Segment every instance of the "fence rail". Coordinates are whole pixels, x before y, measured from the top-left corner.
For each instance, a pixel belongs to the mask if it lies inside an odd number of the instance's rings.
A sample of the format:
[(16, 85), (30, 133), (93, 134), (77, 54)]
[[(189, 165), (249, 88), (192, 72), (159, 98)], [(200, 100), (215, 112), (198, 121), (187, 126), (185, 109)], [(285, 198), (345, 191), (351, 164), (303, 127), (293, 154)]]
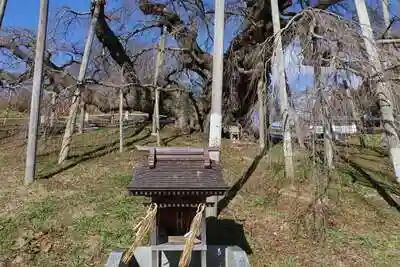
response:
[[(6, 124), (3, 124), (5, 117), (0, 117), (0, 133), (0, 137), (2, 140), (1, 144), (9, 137), (17, 135), (21, 135), (21, 138), (26, 138), (28, 127), (29, 118), (25, 117), (6, 117)], [(119, 114), (92, 114), (86, 117), (83, 130), (86, 132), (92, 131), (103, 128), (115, 128), (119, 127)], [(67, 119), (67, 116), (60, 116), (55, 119), (53, 127), (50, 127), (49, 118), (42, 117), (39, 128), (39, 136), (46, 136), (49, 134), (59, 134), (64, 132)], [(147, 118), (148, 114), (138, 113), (130, 113), (124, 115), (123, 128), (125, 129), (133, 127)], [(75, 130), (78, 131), (76, 123)]]

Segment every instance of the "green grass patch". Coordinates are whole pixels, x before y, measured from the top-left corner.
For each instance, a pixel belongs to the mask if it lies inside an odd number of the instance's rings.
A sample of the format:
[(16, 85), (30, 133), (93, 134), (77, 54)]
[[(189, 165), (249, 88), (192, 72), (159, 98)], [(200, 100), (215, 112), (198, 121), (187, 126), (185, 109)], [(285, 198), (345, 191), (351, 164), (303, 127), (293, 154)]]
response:
[(0, 259), (7, 257), (7, 256), (10, 252), (10, 250), (14, 244), (16, 238), (18, 234), (18, 230), (20, 226), (18, 221), (10, 218), (0, 218)]
[(127, 185), (131, 182), (132, 178), (132, 174), (131, 174), (119, 173), (121, 174), (113, 175), (108, 181), (111, 183), (115, 186), (120, 186), (122, 187)]
[(296, 258), (292, 257), (287, 257), (287, 258), (281, 261), (273, 263), (270, 265), (266, 265), (264, 266), (277, 267), (295, 267), (297, 266), (296, 262)]
[(353, 234), (349, 234), (339, 230), (327, 229), (328, 239), (331, 245), (339, 248), (342, 247), (358, 247), (365, 251), (373, 258), (374, 264), (373, 266), (396, 266), (398, 259), (400, 243), (400, 236), (395, 233), (387, 235), (383, 235), (380, 233), (372, 233), (361, 235)]
[(63, 204), (62, 199), (55, 197), (48, 197), (43, 200), (36, 203), (31, 204), (26, 210), (25, 214), (20, 218), (35, 229), (39, 229), (45, 227), (49, 227), (52, 220), (55, 220), (57, 215)]
[(114, 198), (110, 198), (104, 197), (102, 201), (97, 200), (96, 210), (94, 215), (88, 216), (83, 216), (74, 221), (73, 224), (74, 235), (78, 238), (81, 236), (86, 236), (96, 234), (100, 235), (102, 246), (108, 249), (112, 248), (127, 247), (133, 240), (133, 234), (132, 230), (134, 226), (143, 214), (143, 209), (135, 198), (129, 197), (125, 197), (117, 198), (115, 195)]
[[(7, 116), (9, 118), (28, 118), (29, 114), (27, 113), (21, 112), (14, 110), (9, 110)], [(3, 119), (6, 115), (6, 109), (2, 109), (4, 110), (0, 110), (0, 118)]]

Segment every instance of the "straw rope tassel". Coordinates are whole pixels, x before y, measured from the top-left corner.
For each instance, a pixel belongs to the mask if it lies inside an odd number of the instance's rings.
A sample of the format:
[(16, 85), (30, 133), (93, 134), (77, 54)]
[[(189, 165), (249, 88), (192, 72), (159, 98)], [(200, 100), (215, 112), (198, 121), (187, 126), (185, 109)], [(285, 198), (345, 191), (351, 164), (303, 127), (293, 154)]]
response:
[(204, 203), (198, 206), (196, 215), (195, 216), (192, 221), (188, 235), (188, 236), (185, 240), (184, 249), (180, 258), (179, 265), (179, 267), (188, 267), (191, 261), (192, 251), (194, 246), (195, 238), (199, 235), (202, 218), (205, 207)]
[(130, 261), (134, 255), (135, 250), (144, 237), (154, 225), (157, 212), (157, 204), (153, 203), (149, 206), (149, 207), (147, 211), (146, 216), (142, 218), (138, 224), (134, 227), (133, 231), (137, 231), (135, 235), (135, 240), (134, 242), (126, 253), (123, 258), (123, 262), (128, 265)]

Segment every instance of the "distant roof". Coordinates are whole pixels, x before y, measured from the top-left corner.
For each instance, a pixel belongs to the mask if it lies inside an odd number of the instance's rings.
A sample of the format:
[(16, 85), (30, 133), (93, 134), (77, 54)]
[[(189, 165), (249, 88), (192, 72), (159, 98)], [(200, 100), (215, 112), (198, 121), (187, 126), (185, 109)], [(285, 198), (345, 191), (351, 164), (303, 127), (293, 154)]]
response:
[(272, 122), (270, 126), (273, 128), (281, 128), (281, 122)]
[(229, 188), (225, 183), (222, 177), (222, 169), (219, 163), (210, 160), (207, 149), (175, 148), (150, 148), (149, 153), (146, 160), (138, 162), (134, 169), (132, 182), (128, 185), (128, 190), (135, 195), (204, 195), (208, 196), (215, 195), (223, 195)]

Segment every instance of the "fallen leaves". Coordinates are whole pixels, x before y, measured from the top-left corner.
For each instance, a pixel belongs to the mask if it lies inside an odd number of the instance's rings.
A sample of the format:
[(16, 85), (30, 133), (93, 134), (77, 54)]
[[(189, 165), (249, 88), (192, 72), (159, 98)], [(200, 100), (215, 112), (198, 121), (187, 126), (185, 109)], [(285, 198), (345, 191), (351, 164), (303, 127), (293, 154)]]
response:
[(31, 230), (25, 230), (20, 237), (16, 239), (12, 248), (15, 252), (17, 254), (11, 263), (18, 266), (32, 259), (36, 254), (41, 253), (48, 253), (52, 250), (53, 245), (51, 241), (50, 232), (48, 231), (43, 231), (35, 232)]

